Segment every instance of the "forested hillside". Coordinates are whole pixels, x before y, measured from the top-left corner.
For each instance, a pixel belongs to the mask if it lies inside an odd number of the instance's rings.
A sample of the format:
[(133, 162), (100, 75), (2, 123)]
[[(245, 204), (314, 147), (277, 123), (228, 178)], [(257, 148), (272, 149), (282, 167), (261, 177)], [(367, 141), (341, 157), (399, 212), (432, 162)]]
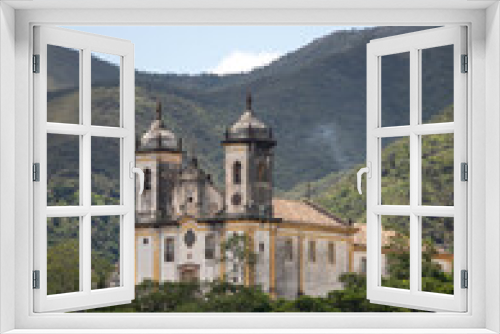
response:
[[(136, 72), (136, 133), (139, 138), (149, 126), (154, 117), (155, 106), (157, 97), (163, 102), (163, 118), (167, 127), (183, 138), (186, 148), (198, 154), (201, 165), (213, 174), (215, 182), (222, 186), (222, 168), (223, 152), (220, 142), (226, 127), (235, 122), (243, 111), (245, 95), (248, 89), (253, 93), (255, 114), (273, 128), (277, 141), (275, 171), (275, 186), (278, 193), (284, 192), (303, 182), (314, 181), (336, 172), (340, 172), (350, 168), (363, 160), (365, 155), (366, 71), (366, 44), (373, 39), (410, 32), (426, 28), (408, 27), (380, 27), (362, 30), (340, 31), (318, 39), (266, 66), (245, 74), (221, 76), (205, 74), (195, 75), (158, 74), (142, 72)], [(73, 58), (70, 51), (60, 50), (55, 54), (48, 54), (57, 69), (54, 73), (49, 73), (49, 108), (55, 111), (57, 119), (65, 119), (77, 100), (77, 71), (64, 59)], [(109, 101), (109, 96), (118, 96), (117, 88), (113, 86), (112, 78), (117, 75), (117, 67), (96, 58), (92, 60), (92, 97), (93, 119), (102, 124), (107, 124), (118, 105)], [(387, 99), (386, 117), (397, 118), (407, 101), (404, 85), (391, 84), (387, 88), (394, 91)], [(434, 93), (431, 81), (427, 101), (442, 109), (452, 101)], [(406, 69), (407, 58), (402, 55), (396, 57), (389, 74), (395, 76)], [(67, 170), (76, 169), (78, 152), (66, 152), (61, 157)], [(112, 175), (107, 159), (101, 159), (94, 168), (100, 170), (103, 178)], [(102, 156), (116, 159), (115, 147), (103, 147)], [(440, 61), (439, 53), (430, 66), (436, 69), (447, 66), (445, 61)], [(447, 87), (451, 78), (445, 77), (437, 84)], [(48, 150), (58, 152), (60, 143), (55, 142)], [(63, 172), (59, 169), (53, 172), (54, 178)]]
[[(422, 141), (422, 176), (423, 180), (422, 197), (424, 205), (432, 205), (453, 206), (453, 134), (444, 135), (428, 135)], [(328, 179), (318, 181), (315, 185), (325, 188), (329, 186), (326, 190), (314, 191), (315, 196), (314, 200), (333, 213), (343, 219), (366, 223), (366, 178), (362, 182), (363, 195), (358, 194), (357, 187), (356, 172), (365, 165), (359, 164), (348, 171), (334, 184), (329, 183)], [(407, 138), (401, 138), (391, 143), (382, 151), (382, 178), (381, 193), (383, 204), (398, 205), (409, 205), (409, 144)], [(424, 228), (425, 236), (430, 237), (446, 249), (451, 250), (453, 238), (452, 233), (453, 227), (452, 220), (445, 218), (432, 219), (432, 228)], [(432, 119), (436, 122), (445, 122), (453, 119), (453, 107), (449, 106), (440, 114)], [(388, 226), (406, 235), (409, 231), (403, 228), (396, 217), (388, 217)]]

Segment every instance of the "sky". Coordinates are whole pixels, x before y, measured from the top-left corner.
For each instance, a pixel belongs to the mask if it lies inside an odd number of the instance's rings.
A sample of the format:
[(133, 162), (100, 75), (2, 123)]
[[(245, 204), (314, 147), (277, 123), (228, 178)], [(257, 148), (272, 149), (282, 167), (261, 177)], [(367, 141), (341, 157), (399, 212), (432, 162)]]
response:
[(138, 70), (151, 72), (164, 73), (191, 74), (212, 73), (221, 75), (233, 73), (247, 72), (257, 67), (266, 65), (287, 53), (303, 46), (318, 38), (337, 30), (352, 29), (354, 27), (322, 26), (309, 26), (124, 26), (120, 27), (112, 26), (104, 26), (64, 27), (72, 29), (129, 40), (135, 44), (135, 65)]

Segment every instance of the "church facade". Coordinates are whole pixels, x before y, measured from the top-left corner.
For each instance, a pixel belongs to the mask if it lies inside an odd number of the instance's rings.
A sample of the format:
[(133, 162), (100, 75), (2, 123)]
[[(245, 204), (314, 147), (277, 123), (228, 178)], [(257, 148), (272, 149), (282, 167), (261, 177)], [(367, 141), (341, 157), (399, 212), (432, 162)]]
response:
[[(273, 296), (292, 298), (302, 294), (319, 296), (326, 295), (329, 291), (342, 288), (339, 278), (341, 274), (354, 270), (354, 236), (358, 229), (340, 220), (311, 202), (273, 198), (273, 175), (274, 149), (277, 144), (271, 129), (259, 120), (252, 109), (251, 96), (248, 95), (246, 109), (240, 119), (227, 130), (221, 143), (225, 154), (225, 185), (223, 190), (217, 188), (209, 175), (199, 165), (195, 157), (187, 157), (182, 147), (182, 140), (164, 126), (161, 117), (161, 104), (158, 102), (156, 119), (141, 139), (136, 151), (136, 165), (145, 172), (145, 185), (143, 194), (137, 197), (136, 222), (136, 284), (148, 279), (159, 281), (179, 281), (198, 280), (202, 281), (227, 280), (236, 284), (257, 285)], [(245, 242), (245, 251), (254, 256), (242, 259), (233, 254), (228, 246), (231, 239)]]

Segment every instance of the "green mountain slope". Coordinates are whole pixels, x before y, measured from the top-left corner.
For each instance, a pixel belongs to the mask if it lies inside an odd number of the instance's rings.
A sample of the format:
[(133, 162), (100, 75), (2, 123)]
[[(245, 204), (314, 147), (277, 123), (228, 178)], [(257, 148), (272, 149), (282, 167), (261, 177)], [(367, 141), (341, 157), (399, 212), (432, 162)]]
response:
[[(366, 45), (369, 40), (429, 28), (403, 27), (381, 27), (362, 30), (340, 31), (316, 40), (265, 67), (243, 74), (220, 76), (206, 74), (195, 76), (136, 72), (136, 132), (138, 137), (146, 131), (154, 117), (156, 98), (162, 100), (164, 109), (163, 115), (166, 126), (182, 137), (188, 149), (198, 154), (201, 165), (213, 174), (215, 182), (222, 186), (223, 174), (223, 151), (220, 145), (225, 129), (238, 119), (243, 111), (246, 91), (250, 89), (254, 97), (254, 109), (258, 117), (273, 128), (277, 141), (275, 171), (275, 187), (278, 192), (291, 190), (298, 183), (318, 180), (332, 173), (345, 170), (362, 161), (365, 155), (366, 89)], [(94, 58), (92, 62), (93, 102), (93, 110), (97, 118), (105, 121), (113, 109), (106, 100), (106, 94), (96, 93), (100, 90), (113, 91), (112, 80), (118, 70), (115, 66)], [(68, 97), (75, 93), (75, 75), (69, 66), (55, 66), (63, 61), (64, 55), (58, 54), (54, 66), (56, 73), (50, 76), (50, 105), (55, 106), (60, 118), (66, 117)], [(398, 119), (402, 107), (409, 102), (400, 96), (407, 95), (403, 86), (393, 82), (386, 87), (396, 93), (387, 97), (389, 107), (385, 112), (390, 119)], [(452, 102), (436, 92), (427, 96), (427, 100), (440, 110)], [(394, 75), (405, 69), (405, 56), (397, 57), (391, 70)], [(430, 64), (430, 71), (446, 66), (438, 53), (435, 61)], [(453, 78), (443, 77), (439, 85), (447, 87)]]
[[(423, 180), (422, 195), (424, 205), (432, 205), (453, 206), (453, 135), (446, 135), (428, 135), (422, 141), (422, 176)], [(315, 197), (315, 201), (342, 219), (362, 223), (366, 223), (366, 182), (362, 183), (363, 194), (359, 195), (357, 189), (356, 172), (365, 165), (361, 164), (354, 167), (347, 172), (336, 182)], [(399, 205), (409, 205), (409, 147), (407, 139), (403, 138), (395, 141), (384, 148), (382, 154), (382, 204)], [(453, 238), (451, 232), (453, 228), (452, 220), (445, 218), (426, 220), (426, 224), (432, 224), (432, 226), (424, 226), (425, 237), (430, 237), (446, 248), (451, 249)], [(445, 122), (453, 119), (453, 109), (450, 105), (439, 115), (433, 118), (433, 122)], [(388, 227), (399, 231), (404, 234), (408, 234), (397, 217), (388, 217)], [(326, 187), (327, 177), (322, 184), (319, 180), (315, 187)]]

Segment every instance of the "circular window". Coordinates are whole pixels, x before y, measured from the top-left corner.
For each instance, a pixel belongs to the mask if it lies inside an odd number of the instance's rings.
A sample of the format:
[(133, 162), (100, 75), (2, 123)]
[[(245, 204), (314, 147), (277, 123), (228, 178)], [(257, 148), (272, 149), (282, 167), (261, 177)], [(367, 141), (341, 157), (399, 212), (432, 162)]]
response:
[(188, 230), (185, 235), (184, 238), (185, 243), (187, 247), (191, 248), (193, 245), (196, 239), (195, 233), (191, 230)]
[(240, 205), (241, 203), (241, 195), (238, 193), (236, 193), (232, 196), (231, 201), (233, 205)]

